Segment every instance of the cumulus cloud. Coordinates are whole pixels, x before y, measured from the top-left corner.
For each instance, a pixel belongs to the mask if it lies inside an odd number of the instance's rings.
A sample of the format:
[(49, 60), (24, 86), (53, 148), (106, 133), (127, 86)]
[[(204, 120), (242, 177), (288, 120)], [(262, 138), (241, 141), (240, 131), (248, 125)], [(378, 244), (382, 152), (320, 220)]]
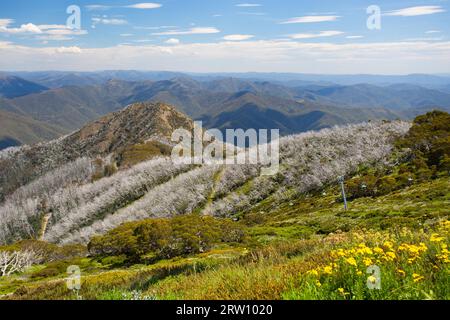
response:
[(413, 16), (427, 15), (445, 12), (445, 10), (440, 6), (418, 6), (414, 7), (410, 7), (397, 10), (394, 10), (386, 13), (385, 15), (390, 16), (402, 16), (406, 17)]
[(332, 15), (315, 15), (313, 16), (308, 16), (296, 17), (288, 19), (284, 21), (280, 22), (280, 24), (289, 24), (308, 23), (312, 23), (325, 22), (334, 21), (341, 17), (340, 16)]
[(214, 27), (195, 27), (185, 30), (172, 30), (161, 32), (154, 33), (151, 35), (186, 35), (205, 34), (209, 34), (220, 33), (220, 30)]
[(0, 33), (18, 34), (27, 33), (34, 34), (38, 34), (42, 33), (42, 31), (39, 27), (34, 24), (31, 23), (23, 24), (18, 28), (13, 28), (7, 27), (14, 21), (10, 19), (1, 19), (3, 20), (0, 24)]
[(32, 23), (24, 24), (19, 27), (14, 28), (9, 26), (15, 21), (11, 19), (0, 19), (0, 33), (17, 34), (27, 34), (36, 35), (36, 39), (47, 41), (51, 40), (54, 41), (59, 41), (72, 40), (74, 36), (79, 35), (83, 35), (87, 34), (87, 30), (69, 29), (66, 25), (54, 24), (48, 24), (36, 25)]
[(344, 34), (344, 32), (340, 31), (331, 30), (329, 31), (322, 31), (318, 33), (305, 33), (293, 34), (289, 36), (293, 39), (308, 39), (325, 37), (329, 37), (336, 36)]
[(176, 45), (180, 43), (180, 40), (175, 38), (171, 38), (166, 41), (165, 42), (165, 43), (173, 45)]
[(235, 34), (234, 34), (230, 35), (228, 35), (223, 37), (224, 40), (231, 41), (239, 41), (248, 40), (254, 37), (254, 35)]

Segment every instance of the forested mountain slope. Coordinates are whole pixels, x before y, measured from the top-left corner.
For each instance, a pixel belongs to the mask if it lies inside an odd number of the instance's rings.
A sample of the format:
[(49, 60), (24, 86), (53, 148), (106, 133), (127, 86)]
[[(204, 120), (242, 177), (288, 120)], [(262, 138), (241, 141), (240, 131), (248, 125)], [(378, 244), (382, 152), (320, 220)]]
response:
[[(0, 208), (1, 229), (0, 236), (2, 242), (8, 242), (22, 238), (35, 237), (41, 232), (43, 216), (49, 216), (43, 239), (58, 243), (87, 242), (94, 235), (102, 233), (125, 222), (152, 217), (165, 217), (204, 211), (205, 214), (224, 217), (249, 207), (271, 195), (282, 197), (286, 188), (295, 188), (302, 192), (318, 188), (335, 180), (338, 175), (350, 174), (362, 166), (388, 165), (394, 140), (407, 132), (410, 124), (403, 122), (385, 122), (351, 125), (285, 137), (280, 140), (281, 170), (276, 176), (260, 176), (261, 165), (208, 165), (198, 166), (174, 164), (170, 158), (158, 158), (117, 170), (115, 153), (128, 146), (158, 137), (163, 140), (176, 126), (191, 128), (191, 122), (172, 108), (161, 104), (136, 104), (118, 113), (114, 113), (65, 138), (36, 146), (3, 151), (0, 155), (3, 167), (2, 182), (5, 198)], [(93, 179), (98, 170), (99, 162), (104, 174)], [(132, 113), (136, 118), (126, 126)], [(145, 115), (149, 117), (146, 122), (142, 119)]]

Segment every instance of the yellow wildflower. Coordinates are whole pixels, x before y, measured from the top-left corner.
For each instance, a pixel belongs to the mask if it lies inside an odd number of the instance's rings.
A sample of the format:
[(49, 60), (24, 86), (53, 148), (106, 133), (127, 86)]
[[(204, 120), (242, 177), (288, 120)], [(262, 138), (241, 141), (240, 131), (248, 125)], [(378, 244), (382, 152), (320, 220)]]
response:
[(391, 251), (387, 252), (386, 253), (387, 258), (388, 256), (388, 260), (392, 260), (391, 261), (395, 259), (396, 257), (395, 252)]
[(333, 271), (332, 268), (332, 266), (325, 266), (323, 269), (324, 273), (327, 274), (331, 275)]
[(405, 276), (406, 275), (405, 271), (401, 269), (397, 269), (397, 273), (401, 275), (401, 276)]
[(364, 258), (363, 261), (363, 262), (365, 266), (369, 266), (373, 264), (372, 259), (368, 258)]
[(319, 274), (317, 270), (315, 269), (311, 269), (313, 270), (309, 270), (308, 273), (309, 274), (315, 276), (319, 276)]
[(415, 273), (413, 273), (413, 280), (415, 283), (420, 281), (424, 279), (424, 277), (419, 274)]
[(368, 281), (373, 284), (375, 284), (377, 280), (375, 276), (372, 275), (368, 277)]
[(374, 250), (374, 252), (379, 253), (377, 254), (381, 254), (385, 252), (384, 251), (383, 249), (379, 247), (375, 247)]
[(390, 241), (385, 241), (383, 245), (387, 248), (392, 250), (393, 248), (393, 243)]
[(350, 265), (357, 266), (357, 262), (356, 261), (353, 257), (348, 257), (350, 258), (346, 258), (345, 261)]
[(321, 287), (322, 283), (321, 285), (321, 282), (318, 280), (317, 279), (315, 283), (317, 287)]
[(430, 238), (430, 241), (433, 242), (441, 242), (445, 240), (445, 238), (440, 236), (438, 235), (440, 234), (434, 233), (433, 233)]

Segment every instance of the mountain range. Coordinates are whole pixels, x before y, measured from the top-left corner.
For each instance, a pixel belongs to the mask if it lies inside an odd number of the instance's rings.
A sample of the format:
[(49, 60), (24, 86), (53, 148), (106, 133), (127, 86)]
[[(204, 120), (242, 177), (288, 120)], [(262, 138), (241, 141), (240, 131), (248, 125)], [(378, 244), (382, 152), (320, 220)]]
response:
[[(75, 131), (87, 123), (136, 102), (145, 101), (169, 103), (194, 120), (202, 120), (205, 127), (224, 130), (228, 128), (279, 128), (281, 134), (285, 135), (350, 123), (355, 123), (372, 120), (410, 119), (432, 109), (450, 110), (450, 79), (442, 76), (415, 75), (398, 77), (354, 76), (330, 76), (267, 74), (241, 74), (241, 78), (231, 77), (219, 74), (203, 75), (191, 75), (173, 72), (106, 71), (93, 73), (42, 72), (3, 74), (0, 78), (0, 108), (2, 125), (0, 129), (0, 148), (48, 140)], [(347, 79), (364, 80), (377, 84), (361, 83), (352, 83)], [(28, 124), (26, 130), (22, 128), (24, 123)], [(406, 83), (394, 81), (411, 81)]]

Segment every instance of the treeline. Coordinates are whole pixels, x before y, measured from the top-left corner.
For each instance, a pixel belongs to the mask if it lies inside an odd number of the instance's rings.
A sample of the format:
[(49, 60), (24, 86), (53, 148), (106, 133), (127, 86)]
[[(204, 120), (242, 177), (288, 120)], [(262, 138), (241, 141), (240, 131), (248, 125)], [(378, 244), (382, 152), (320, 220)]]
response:
[(387, 172), (385, 167), (378, 170), (371, 168), (367, 168), (361, 172), (361, 174), (347, 181), (346, 186), (349, 198), (352, 199), (363, 197), (372, 197), (384, 195), (396, 190), (398, 190), (418, 182), (427, 181), (427, 180), (450, 175), (450, 114), (440, 111), (435, 111), (419, 116), (414, 120), (411, 128), (405, 136), (401, 137), (396, 141), (395, 146), (394, 155), (398, 157), (400, 162), (394, 169)]
[(239, 243), (244, 240), (245, 234), (243, 227), (239, 224), (228, 219), (221, 219), (193, 214), (170, 218), (151, 219), (135, 222), (126, 223), (109, 231), (105, 235), (93, 237), (88, 245), (89, 253), (94, 256), (115, 256), (124, 255), (132, 261), (144, 259), (151, 260), (163, 259), (209, 251), (214, 245), (226, 243)]

